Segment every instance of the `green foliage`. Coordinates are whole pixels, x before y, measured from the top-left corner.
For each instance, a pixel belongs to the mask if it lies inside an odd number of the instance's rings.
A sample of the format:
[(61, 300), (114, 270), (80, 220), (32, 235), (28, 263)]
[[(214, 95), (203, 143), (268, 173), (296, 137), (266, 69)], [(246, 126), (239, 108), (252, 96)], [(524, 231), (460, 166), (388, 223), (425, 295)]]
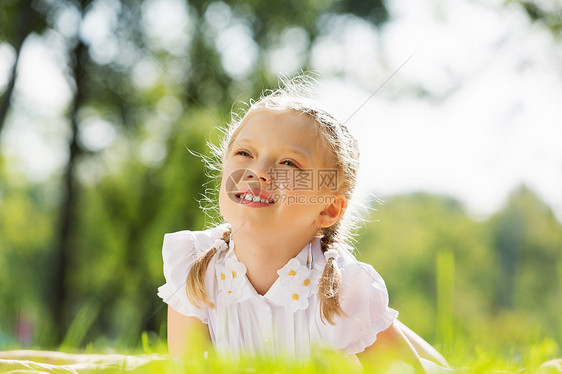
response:
[[(562, 255), (562, 226), (543, 202), (527, 188), (522, 187), (514, 192), (504, 208), (488, 220), (475, 221), (464, 211), (459, 203), (446, 197), (417, 194), (391, 197), (373, 216), (359, 241), (360, 259), (370, 263), (381, 273), (389, 289), (391, 306), (400, 311), (400, 320), (432, 343), (456, 364), (463, 364), (469, 357), (456, 355), (478, 345), (482, 350), (474, 357), (485, 365), (490, 364), (483, 352), (493, 352), (492, 356), (506, 357), (523, 354), (524, 347), (539, 345), (545, 340), (561, 345), (560, 288), (560, 259)], [(468, 346), (462, 344), (466, 339)]]
[(92, 325), (99, 311), (100, 305), (90, 301), (81, 306), (69, 328), (61, 345), (61, 349), (70, 349), (82, 345), (83, 340), (87, 332)]
[(455, 261), (452, 251), (445, 249), (438, 253), (436, 263), (437, 281), (436, 279), (437, 295), (437, 319), (436, 340), (442, 342), (443, 347), (448, 350), (440, 352), (445, 356), (449, 356), (452, 345), (453, 324), (453, 310), (454, 301)]

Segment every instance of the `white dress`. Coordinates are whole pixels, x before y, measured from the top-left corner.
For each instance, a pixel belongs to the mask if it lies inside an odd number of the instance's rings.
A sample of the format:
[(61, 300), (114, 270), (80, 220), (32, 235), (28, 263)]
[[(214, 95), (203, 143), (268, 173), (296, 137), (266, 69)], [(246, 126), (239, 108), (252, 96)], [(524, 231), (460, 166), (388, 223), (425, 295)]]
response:
[(349, 253), (341, 253), (337, 261), (341, 271), (340, 304), (347, 316), (334, 318), (335, 326), (321, 319), (317, 289), (318, 280), (322, 273), (326, 262), (320, 246), (320, 239), (316, 237), (282, 268), (278, 271), (279, 277), (265, 295), (259, 295), (246, 277), (244, 264), (238, 261), (233, 248), (235, 242), (231, 238), (228, 250), (217, 253), (210, 262), (205, 278), (208, 295), (215, 308), (208, 308), (204, 303), (198, 308), (190, 303), (187, 297), (185, 287), (187, 275), (194, 261), (204, 252), (213, 246), (227, 228), (227, 223), (204, 231), (181, 231), (165, 235), (163, 246), (164, 274), (166, 283), (158, 289), (158, 294), (164, 301), (181, 314), (197, 317), (208, 326), (213, 345), (218, 352), (236, 355), (244, 351), (266, 354), (282, 353), (297, 358), (304, 358), (310, 353), (311, 345), (318, 344), (341, 350), (348, 354), (354, 354), (362, 351), (376, 341), (376, 335), (390, 326), (399, 314), (388, 306), (389, 299), (384, 281), (371, 265), (359, 262)]

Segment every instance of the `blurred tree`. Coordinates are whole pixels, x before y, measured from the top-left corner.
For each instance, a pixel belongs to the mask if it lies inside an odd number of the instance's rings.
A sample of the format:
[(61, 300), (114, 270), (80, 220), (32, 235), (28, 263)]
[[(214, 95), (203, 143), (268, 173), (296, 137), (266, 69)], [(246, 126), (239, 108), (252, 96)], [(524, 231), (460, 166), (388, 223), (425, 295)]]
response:
[(528, 316), (540, 320), (549, 326), (549, 332), (561, 336), (562, 326), (562, 320), (558, 312), (561, 306), (559, 269), (562, 256), (562, 225), (557, 220), (552, 211), (535, 193), (525, 186), (520, 186), (511, 195), (504, 209), (497, 214), (491, 221), (493, 233), (495, 240), (498, 265), (497, 285), (495, 301), (496, 308), (501, 307), (509, 309), (525, 310)]
[(560, 38), (562, 35), (562, 4), (556, 1), (550, 2), (540, 2), (525, 0), (510, 0), (505, 3), (507, 4), (515, 2), (521, 5), (526, 13), (533, 22), (539, 22), (546, 26), (556, 37)]
[(391, 197), (370, 216), (365, 231), (357, 247), (361, 252), (359, 258), (372, 264), (383, 277), (389, 290), (391, 305), (401, 313), (400, 320), (431, 341), (435, 338), (438, 313), (437, 308), (436, 259), (440, 253), (445, 252), (459, 265), (455, 267), (455, 293), (452, 301), (454, 305), (448, 306), (453, 312), (453, 322), (469, 318), (474, 321), (482, 321), (487, 300), (491, 297), (488, 287), (493, 280), (493, 265), (489, 260), (490, 252), (485, 225), (470, 218), (459, 201), (446, 196), (437, 196), (423, 193)]
[[(55, 342), (62, 342), (67, 326), (65, 319), (65, 306), (68, 296), (67, 288), (69, 267), (68, 260), (71, 249), (71, 234), (74, 230), (75, 214), (75, 202), (78, 197), (78, 189), (75, 182), (75, 171), (77, 161), (84, 149), (78, 145), (79, 110), (87, 100), (87, 83), (86, 65), (89, 58), (87, 48), (82, 39), (78, 38), (70, 51), (71, 67), (71, 75), (74, 85), (74, 94), (69, 115), (70, 119), (70, 130), (68, 160), (64, 168), (58, 229), (58, 233), (54, 250), (54, 259), (52, 267), (52, 287), (49, 294), (50, 308), (54, 326), (52, 337)], [(83, 1), (75, 4), (82, 18), (84, 9), (90, 1)]]
[(10, 73), (7, 86), (0, 99), (0, 137), (5, 123), (17, 77), (17, 68), (23, 44), (29, 35), (34, 32), (40, 34), (44, 31), (46, 26), (43, 17), (40, 16), (32, 5), (32, 0), (22, 0), (18, 1), (10, 0), (6, 0), (0, 9), (0, 24), (3, 26), (0, 29), (0, 42), (6, 42), (11, 45), (14, 49), (15, 58)]
[[(452, 286), (435, 284), (438, 269), (440, 279), (448, 270), (443, 263), (457, 264), (450, 268), (454, 281), (453, 305), (440, 305), (448, 313), (452, 312), (453, 331), (479, 340), (494, 335), (505, 349), (547, 336), (560, 341), (562, 328), (560, 288), (560, 273), (562, 253), (562, 225), (555, 217), (551, 209), (539, 199), (535, 193), (522, 186), (513, 192), (505, 207), (488, 220), (475, 221), (465, 212), (459, 202), (447, 197), (430, 195), (422, 193), (391, 197), (371, 215), (357, 246), (360, 260), (371, 263), (384, 279), (389, 290), (391, 306), (400, 311), (400, 320), (431, 341), (438, 343), (435, 329), (439, 326), (439, 311), (436, 290)], [(440, 259), (441, 268), (435, 269), (436, 259)], [(448, 261), (442, 259), (444, 252)]]
[(516, 277), (520, 262), (522, 242), (524, 231), (524, 216), (522, 212), (514, 206), (508, 206), (497, 218), (497, 227), (495, 231), (495, 246), (498, 256), (499, 263), (498, 274), (498, 283), (495, 300), (497, 307), (508, 308), (513, 307), (513, 301), (515, 294)]

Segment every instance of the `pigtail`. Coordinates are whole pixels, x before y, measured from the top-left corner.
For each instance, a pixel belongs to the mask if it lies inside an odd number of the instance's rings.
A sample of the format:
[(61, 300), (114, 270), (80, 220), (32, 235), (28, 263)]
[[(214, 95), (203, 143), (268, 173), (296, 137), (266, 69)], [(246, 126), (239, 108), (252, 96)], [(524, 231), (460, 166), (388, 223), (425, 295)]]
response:
[(341, 280), (341, 273), (336, 261), (339, 255), (336, 249), (329, 249), (334, 241), (335, 231), (329, 229), (328, 227), (327, 233), (322, 237), (321, 242), (322, 250), (327, 258), (326, 264), (322, 276), (319, 281), (318, 288), (318, 294), (320, 303), (321, 321), (327, 320), (330, 324), (334, 324), (334, 316), (346, 316), (339, 303), (339, 291)]
[(230, 238), (231, 231), (230, 228), (224, 232), (222, 238), (218, 240), (223, 241), (221, 242), (217, 241), (214, 246), (205, 252), (195, 261), (190, 270), (187, 277), (186, 287), (186, 291), (188, 299), (192, 304), (199, 308), (201, 302), (208, 306), (210, 308), (214, 308), (215, 305), (211, 302), (208, 296), (205, 284), (205, 275), (209, 264), (211, 260), (216, 253), (225, 248), (216, 248), (226, 245), (227, 249)]

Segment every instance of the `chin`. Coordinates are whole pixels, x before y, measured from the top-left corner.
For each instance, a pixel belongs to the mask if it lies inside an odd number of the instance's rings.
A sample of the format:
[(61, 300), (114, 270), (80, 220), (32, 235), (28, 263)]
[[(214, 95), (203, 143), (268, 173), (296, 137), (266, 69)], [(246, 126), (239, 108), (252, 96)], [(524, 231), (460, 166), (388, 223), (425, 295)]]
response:
[(272, 231), (275, 231), (273, 225), (263, 220), (256, 220), (251, 217), (243, 216), (245, 217), (236, 217), (235, 219), (229, 220), (226, 218), (231, 225), (234, 232), (242, 232), (251, 236), (259, 235), (268, 234)]

